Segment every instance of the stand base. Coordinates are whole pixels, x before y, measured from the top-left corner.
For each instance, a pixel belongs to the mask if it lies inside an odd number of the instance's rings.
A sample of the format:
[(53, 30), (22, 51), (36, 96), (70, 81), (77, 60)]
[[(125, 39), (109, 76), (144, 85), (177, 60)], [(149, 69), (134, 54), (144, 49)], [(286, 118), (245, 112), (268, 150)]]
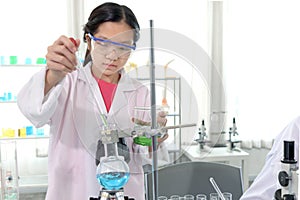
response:
[[(101, 200), (101, 197), (90, 197), (89, 200)], [(128, 196), (124, 196), (124, 200), (134, 200), (134, 198), (129, 198)], [(112, 199), (110, 200), (114, 200), (116, 199)]]
[(134, 198), (130, 198), (126, 196), (124, 196), (124, 192), (123, 189), (117, 190), (108, 190), (104, 189), (100, 191), (99, 196), (100, 197), (90, 197), (90, 199), (88, 200), (134, 200)]
[(283, 195), (283, 199), (281, 196), (281, 189), (278, 189), (275, 193), (275, 194), (274, 196), (275, 200), (296, 200), (296, 196), (292, 194), (287, 194)]

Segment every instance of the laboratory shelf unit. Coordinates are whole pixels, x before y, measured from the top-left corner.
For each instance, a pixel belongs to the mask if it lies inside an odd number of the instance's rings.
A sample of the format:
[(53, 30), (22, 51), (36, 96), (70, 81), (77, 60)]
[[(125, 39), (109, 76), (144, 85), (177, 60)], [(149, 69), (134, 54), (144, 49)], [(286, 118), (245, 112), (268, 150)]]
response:
[[(3, 190), (3, 188), (12, 188), (17, 187), (19, 193), (35, 193), (46, 192), (47, 186), (47, 173), (49, 133), (49, 129), (48, 125), (40, 128), (35, 128), (32, 124), (20, 111), (17, 104), (17, 95), (20, 90), (31, 77), (34, 74), (45, 67), (42, 65), (0, 65), (0, 136), (1, 158), (0, 163), (2, 176), (1, 187), (1, 192), (4, 196), (6, 191), (12, 190)], [(10, 174), (12, 174), (12, 180), (17, 182), (9, 181)], [(30, 135), (27, 135), (29, 132), (26, 133), (27, 130), (31, 130)], [(16, 153), (12, 156), (12, 152)], [(13, 184), (14, 187), (9, 186)]]

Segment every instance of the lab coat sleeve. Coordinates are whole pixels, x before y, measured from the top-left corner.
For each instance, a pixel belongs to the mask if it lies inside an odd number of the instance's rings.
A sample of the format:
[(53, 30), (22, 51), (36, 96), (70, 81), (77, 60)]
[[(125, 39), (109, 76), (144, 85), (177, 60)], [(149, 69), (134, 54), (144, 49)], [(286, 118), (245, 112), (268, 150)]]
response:
[(266, 158), (265, 164), (261, 171), (256, 178), (252, 184), (239, 200), (268, 200), (273, 199), (276, 190), (281, 188), (281, 187), (278, 181), (278, 174), (281, 169), (281, 160), (283, 157), (283, 149), (284, 141), (295, 141), (295, 159), (299, 161), (299, 148), (300, 120), (300, 116), (294, 120), (287, 126), (284, 129), (275, 139), (272, 148), (268, 154)]
[(64, 80), (59, 83), (49, 91), (47, 95), (44, 95), (45, 77), (46, 72), (46, 68), (45, 68), (33, 75), (30, 80), (26, 83), (20, 91), (18, 95), (17, 102), (19, 108), (26, 118), (31, 121), (34, 126), (40, 127), (48, 123), (54, 113), (58, 103), (58, 97), (62, 90), (62, 85)]

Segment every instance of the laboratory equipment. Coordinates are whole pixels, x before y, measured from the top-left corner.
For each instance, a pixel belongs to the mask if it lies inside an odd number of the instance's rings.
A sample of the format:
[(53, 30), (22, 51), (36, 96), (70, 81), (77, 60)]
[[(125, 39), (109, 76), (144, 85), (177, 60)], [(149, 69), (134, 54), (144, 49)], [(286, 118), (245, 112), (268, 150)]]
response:
[(236, 122), (235, 118), (233, 118), (233, 122), (232, 127), (229, 128), (229, 141), (228, 139), (229, 145), (229, 151), (233, 151), (234, 150), (238, 151), (237, 147), (236, 149), (236, 144), (241, 142), (241, 140), (239, 140), (236, 138), (238, 134), (237, 129)]
[(6, 141), (1, 141), (0, 144), (0, 165), (1, 187), (1, 199), (4, 200), (15, 200), (19, 199), (19, 187), (17, 162), (17, 158), (16, 141), (10, 140)]
[(173, 195), (169, 198), (172, 200), (179, 200), (180, 198), (180, 196), (178, 195)]
[[(218, 193), (210, 193), (209, 195), (209, 199), (212, 200), (221, 200), (221, 198), (220, 198)], [(222, 193), (222, 194), (224, 198), (224, 200), (232, 200), (232, 194), (228, 192), (226, 192)], [(205, 198), (201, 198), (203, 199), (205, 200)]]
[(201, 127), (199, 129), (199, 138), (194, 141), (198, 142), (200, 147), (200, 151), (204, 149), (204, 146), (206, 142), (209, 142), (206, 139), (207, 137), (205, 124), (204, 120), (202, 120)]
[(165, 196), (160, 196), (159, 195), (158, 200), (167, 200), (169, 199)]
[(99, 200), (124, 200), (124, 195), (123, 186), (128, 182), (130, 174), (129, 173), (129, 168), (123, 157), (118, 155), (117, 141), (119, 141), (118, 132), (114, 124), (110, 124), (107, 126), (103, 126), (101, 131), (101, 135), (100, 137), (103, 144), (104, 145), (105, 155), (104, 157), (101, 157), (99, 165), (97, 167), (97, 174), (96, 176), (99, 183), (102, 187), (99, 196)]
[[(151, 129), (151, 107), (135, 107), (134, 110), (134, 119), (133, 119), (135, 126), (134, 124), (134, 129), (132, 133), (133, 138), (135, 143), (138, 144), (145, 146), (151, 146), (152, 144), (152, 140), (151, 138), (153, 134), (157, 134), (158, 137), (163, 137), (167, 130), (181, 128), (197, 126), (196, 125), (195, 123), (191, 124), (176, 125), (170, 126), (161, 126), (160, 123), (155, 123), (157, 124), (157, 128), (155, 130)], [(156, 106), (156, 116), (160, 112), (164, 110), (157, 106)]]
[(223, 197), (224, 195), (225, 200), (232, 200), (232, 194), (228, 192), (223, 192)]
[[(210, 181), (213, 187), (217, 193), (221, 200), (226, 200), (223, 194), (217, 184), (213, 178), (214, 177), (210, 177), (209, 181)], [(210, 198), (212, 199), (211, 196)]]
[(216, 193), (210, 193), (209, 196), (209, 200), (219, 200), (219, 195)]
[(194, 200), (194, 198), (195, 200), (194, 195), (190, 194), (186, 194), (185, 196), (184, 194), (184, 200)]
[(274, 196), (276, 200), (295, 200), (299, 198), (297, 198), (298, 192), (298, 176), (297, 172), (298, 168), (297, 165), (297, 161), (294, 157), (295, 153), (295, 146), (294, 148), (295, 142), (293, 141), (284, 141), (284, 147), (283, 145), (284, 150), (283, 155), (284, 153), (283, 158), (281, 161), (282, 170), (279, 172), (278, 176), (278, 180), (281, 186), (281, 188), (276, 191)]
[[(134, 130), (133, 134), (134, 134), (133, 138), (135, 143), (138, 144), (145, 146), (150, 146), (152, 145), (151, 134), (151, 107), (137, 107), (137, 105), (134, 109), (134, 120), (133, 118), (134, 124)], [(158, 107), (156, 110), (156, 112), (157, 114), (160, 110)]]
[(207, 198), (205, 194), (197, 194), (196, 196), (196, 200), (207, 200)]

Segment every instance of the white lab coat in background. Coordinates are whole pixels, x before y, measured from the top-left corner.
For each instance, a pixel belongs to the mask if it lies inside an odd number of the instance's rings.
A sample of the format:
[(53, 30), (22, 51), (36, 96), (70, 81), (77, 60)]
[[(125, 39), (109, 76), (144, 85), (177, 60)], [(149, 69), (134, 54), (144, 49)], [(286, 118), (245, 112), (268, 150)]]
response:
[[(96, 171), (95, 158), (97, 143), (99, 136), (99, 129), (102, 123), (100, 117), (99, 106), (103, 110), (109, 123), (115, 123), (121, 130), (133, 128), (132, 118), (134, 106), (148, 106), (150, 99), (148, 89), (140, 83), (135, 80), (130, 78), (124, 73), (122, 73), (109, 114), (106, 112), (106, 108), (97, 83), (91, 73), (91, 62), (85, 67), (69, 74), (44, 97), (45, 68), (33, 76), (29, 82), (23, 87), (18, 96), (18, 104), (21, 111), (36, 127), (40, 127), (46, 124), (50, 124), (50, 133), (48, 159), (48, 187), (46, 200), (88, 200), (90, 196), (98, 197), (100, 186), (96, 179)], [(128, 137), (126, 141), (131, 153), (131, 159), (129, 163), (130, 173), (130, 177), (128, 182), (125, 186), (125, 195), (138, 200), (144, 200), (144, 179), (142, 163), (149, 148), (134, 144), (132, 138)], [(90, 89), (82, 69), (86, 72), (97, 100), (97, 103), (93, 94)]]
[(282, 170), (281, 165), (281, 161), (283, 158), (283, 152), (284, 140), (289, 141), (295, 141), (295, 159), (298, 161), (297, 166), (299, 162), (299, 145), (300, 123), (300, 117), (295, 118), (290, 124), (286, 126), (280, 134), (276, 137), (272, 148), (268, 154), (266, 158), (265, 164), (263, 168), (250, 187), (243, 195), (239, 200), (269, 200), (274, 199), (274, 195), (277, 189), (280, 189), (281, 187), (278, 181), (278, 173)]

